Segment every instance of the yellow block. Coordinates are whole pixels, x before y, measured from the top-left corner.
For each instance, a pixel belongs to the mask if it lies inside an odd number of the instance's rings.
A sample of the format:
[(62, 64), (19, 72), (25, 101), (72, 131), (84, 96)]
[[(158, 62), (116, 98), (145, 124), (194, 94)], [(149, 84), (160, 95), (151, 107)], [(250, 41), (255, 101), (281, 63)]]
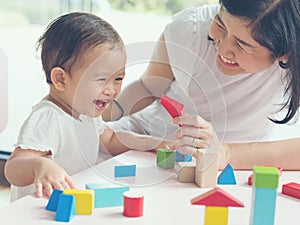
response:
[(225, 207), (207, 206), (205, 210), (205, 225), (227, 225), (228, 223), (228, 209), (229, 208)]
[(94, 191), (92, 190), (83, 190), (69, 189), (65, 189), (63, 193), (66, 194), (73, 195), (75, 198), (75, 200), (76, 214), (92, 214), (94, 206)]

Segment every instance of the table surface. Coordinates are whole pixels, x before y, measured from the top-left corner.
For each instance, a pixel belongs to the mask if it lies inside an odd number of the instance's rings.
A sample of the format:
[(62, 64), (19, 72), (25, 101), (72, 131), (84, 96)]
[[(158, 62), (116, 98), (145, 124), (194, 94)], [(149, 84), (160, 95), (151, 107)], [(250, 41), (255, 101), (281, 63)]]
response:
[[(93, 167), (72, 176), (74, 182), (79, 189), (84, 189), (86, 183), (116, 183), (129, 185), (131, 190), (144, 194), (144, 216), (137, 218), (127, 218), (122, 215), (123, 207), (95, 208), (92, 215), (77, 215), (71, 219), (71, 224), (116, 224), (121, 225), (125, 224), (136, 225), (177, 225), (181, 224), (196, 225), (200, 225), (204, 224), (205, 206), (191, 205), (190, 200), (195, 197), (210, 190), (209, 188), (200, 188), (191, 183), (181, 183), (176, 179), (177, 166), (173, 169), (163, 169), (156, 166), (156, 155), (151, 152), (144, 152), (130, 151), (115, 157), (107, 160)], [(0, 218), (1, 224), (7, 224), (11, 225), (18, 224), (51, 224), (55, 223), (55, 213), (44, 210), (48, 200), (44, 198), (39, 199), (32, 196), (27, 196), (8, 205), (0, 210)], [(246, 207), (242, 208), (229, 207), (228, 225), (248, 225), (250, 220), (251, 203), (252, 193), (252, 187), (247, 184), (247, 180), (252, 171), (235, 171), (237, 185), (217, 185), (243, 202)], [(300, 183), (300, 172), (292, 171), (283, 171), (277, 191), (276, 211), (275, 220), (275, 225), (293, 225), (298, 223), (300, 219), (300, 200), (281, 194), (281, 185), (290, 182), (295, 182)], [(134, 163), (137, 167), (136, 177), (114, 178), (114, 165), (128, 165)]]

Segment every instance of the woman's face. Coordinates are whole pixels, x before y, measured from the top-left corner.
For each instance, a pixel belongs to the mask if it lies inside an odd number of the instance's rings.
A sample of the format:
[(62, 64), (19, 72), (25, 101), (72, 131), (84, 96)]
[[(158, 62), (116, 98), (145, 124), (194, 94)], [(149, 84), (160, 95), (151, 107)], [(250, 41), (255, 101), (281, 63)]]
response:
[(232, 15), (225, 10), (222, 6), (219, 13), (215, 17), (210, 27), (209, 35), (214, 41), (216, 46), (217, 52), (216, 64), (220, 71), (227, 75), (233, 75), (249, 73), (255, 73), (263, 71), (272, 65), (276, 59), (272, 58), (270, 51), (255, 41), (252, 37), (250, 28), (248, 26), (248, 22)]

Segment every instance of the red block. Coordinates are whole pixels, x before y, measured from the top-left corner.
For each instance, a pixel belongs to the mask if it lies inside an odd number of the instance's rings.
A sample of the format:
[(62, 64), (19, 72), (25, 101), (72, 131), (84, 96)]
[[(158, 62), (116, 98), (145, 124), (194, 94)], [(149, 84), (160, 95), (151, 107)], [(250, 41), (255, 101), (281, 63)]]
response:
[(290, 182), (292, 183), (284, 184), (282, 187), (282, 194), (283, 194), (293, 197), (300, 199), (300, 184), (294, 182)]
[(174, 118), (176, 117), (185, 115), (184, 106), (182, 103), (180, 103), (173, 99), (167, 96), (162, 96), (160, 100), (160, 102), (172, 117)]
[(123, 215), (127, 217), (139, 217), (143, 216), (143, 210), (144, 196), (138, 193), (130, 192), (131, 191), (127, 191), (123, 193), (124, 197), (124, 202)]

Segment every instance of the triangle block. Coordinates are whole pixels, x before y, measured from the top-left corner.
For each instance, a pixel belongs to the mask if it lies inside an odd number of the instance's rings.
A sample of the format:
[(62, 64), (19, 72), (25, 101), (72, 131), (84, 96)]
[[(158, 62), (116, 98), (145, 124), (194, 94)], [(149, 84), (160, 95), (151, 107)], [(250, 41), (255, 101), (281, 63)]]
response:
[(229, 207), (229, 206), (234, 207), (244, 207), (244, 204), (239, 200), (233, 196), (226, 192), (222, 189), (218, 187), (215, 188), (203, 194), (192, 199), (191, 200), (191, 204), (198, 205), (212, 206)]
[(180, 116), (185, 115), (184, 106), (182, 103), (180, 103), (173, 99), (167, 96), (162, 96), (160, 100), (160, 102), (168, 112), (173, 118)]
[(75, 209), (75, 198), (73, 195), (61, 194), (59, 198), (55, 220), (58, 221), (65, 222), (69, 222), (75, 215), (76, 214)]
[(220, 184), (236, 184), (236, 181), (233, 168), (232, 167), (230, 164), (228, 164), (221, 173), (218, 177), (218, 179), (217, 183)]
[(54, 189), (51, 195), (47, 204), (46, 209), (47, 210), (51, 211), (56, 212), (58, 204), (59, 198), (63, 191), (62, 190)]

